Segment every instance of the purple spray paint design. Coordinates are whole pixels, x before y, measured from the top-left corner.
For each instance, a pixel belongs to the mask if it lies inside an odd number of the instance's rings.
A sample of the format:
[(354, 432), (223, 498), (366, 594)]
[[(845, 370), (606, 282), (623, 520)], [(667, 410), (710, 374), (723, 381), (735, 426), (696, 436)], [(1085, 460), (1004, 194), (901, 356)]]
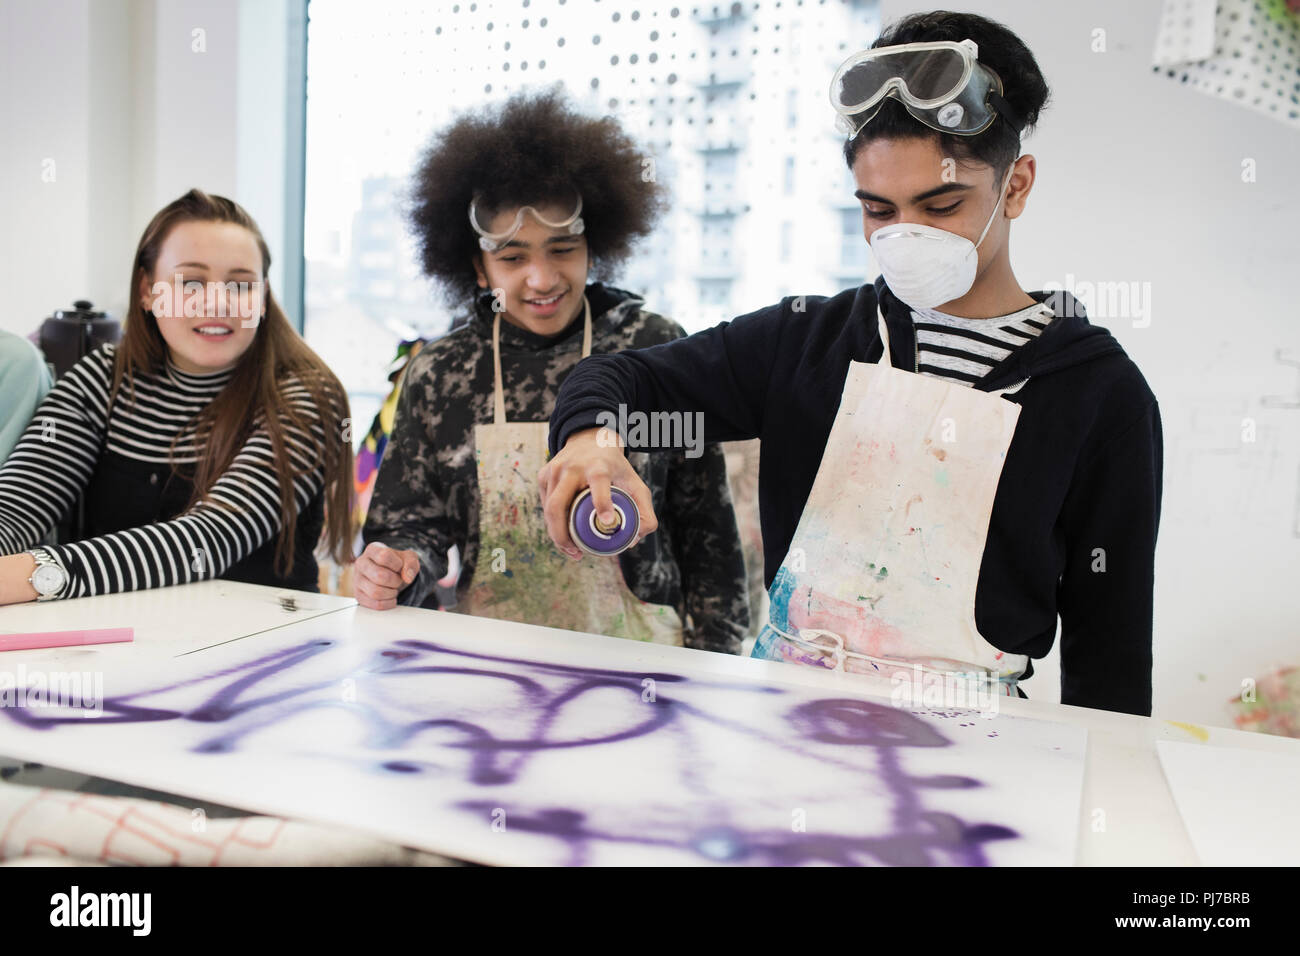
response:
[[(423, 640), (399, 640), (375, 651), (368, 661), (341, 672), (266, 688), (340, 646), (334, 639), (315, 639), (253, 658), (235, 666), (105, 700), (104, 713), (92, 726), (164, 721), (204, 724), (212, 729), (192, 749), (216, 759), (239, 750), (251, 734), (318, 708), (346, 708), (366, 726), (366, 746), (386, 754), (371, 767), (383, 777), (411, 779), (445, 770), (445, 752), (466, 754), (465, 781), (486, 792), (517, 782), (525, 769), (550, 753), (608, 747), (649, 736), (668, 735), (682, 746), (680, 771), (693, 790), (705, 786), (691, 762), (693, 727), (724, 728), (767, 750), (800, 753), (811, 744), (834, 748), (821, 759), (859, 774), (864, 769), (854, 752), (874, 754), (874, 777), (888, 792), (890, 823), (880, 832), (802, 832), (778, 825), (737, 825), (723, 811), (698, 820), (689, 813), (653, 833), (630, 819), (628, 827), (597, 824), (592, 815), (599, 805), (511, 804), (511, 831), (551, 838), (564, 846), (568, 864), (584, 864), (596, 846), (634, 845), (673, 848), (709, 862), (759, 864), (987, 865), (986, 842), (1017, 839), (1017, 832), (1000, 824), (972, 822), (925, 805), (924, 791), (980, 788), (980, 780), (960, 775), (915, 775), (905, 770), (904, 750), (948, 747), (952, 742), (923, 720), (887, 704), (845, 697), (783, 702), (788, 692), (778, 688), (694, 679), (673, 674), (586, 667), (478, 653)], [(412, 720), (396, 720), (376, 706), (340, 701), (336, 689), (343, 676), (371, 683), (416, 679), (490, 678), (513, 690), (486, 705), (480, 715), (444, 710), (433, 693), (426, 711)], [(709, 687), (729, 697), (768, 697), (783, 715), (784, 732), (764, 731), (728, 714), (731, 708), (698, 707), (683, 693), (691, 687)], [(555, 732), (566, 708), (592, 692), (625, 693), (627, 722)], [(67, 724), (86, 726), (81, 716), (46, 715), (23, 708), (3, 713), (15, 723), (52, 732)], [(179, 707), (150, 706), (142, 700), (184, 687), (196, 692), (194, 703)], [(500, 708), (517, 711), (523, 722), (510, 733), (490, 730), (487, 719)], [(498, 797), (457, 802), (459, 809), (487, 815), (502, 802)], [(642, 686), (649, 677), (659, 686), (654, 702), (646, 705)], [(363, 695), (381, 701), (382, 692)]]

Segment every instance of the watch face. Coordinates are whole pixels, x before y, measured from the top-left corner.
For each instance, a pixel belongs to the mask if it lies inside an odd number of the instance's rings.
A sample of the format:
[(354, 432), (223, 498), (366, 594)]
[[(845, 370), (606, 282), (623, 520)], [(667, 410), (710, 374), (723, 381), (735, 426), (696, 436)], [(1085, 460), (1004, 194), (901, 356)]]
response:
[(55, 594), (62, 588), (65, 580), (65, 574), (56, 566), (39, 566), (32, 575), (32, 583), (38, 593), (44, 596)]

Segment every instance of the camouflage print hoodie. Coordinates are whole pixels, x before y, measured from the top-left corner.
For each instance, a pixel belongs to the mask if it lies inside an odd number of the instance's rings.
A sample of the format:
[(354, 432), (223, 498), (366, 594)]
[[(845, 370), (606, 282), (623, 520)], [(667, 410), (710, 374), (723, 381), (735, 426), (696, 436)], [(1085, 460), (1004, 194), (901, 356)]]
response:
[[(417, 579), (397, 596), (400, 605), (425, 604), (436, 581), (448, 574), (448, 549), (455, 543), (463, 560), (456, 593), (463, 599), (478, 561), (479, 504), (473, 426), (492, 422), (494, 390), (491, 301), (479, 299), (472, 316), (448, 334), (426, 345), (407, 367), (390, 440), (384, 452), (363, 531), (363, 539), (417, 552), (422, 567)], [(713, 443), (700, 457), (688, 458), (684, 449), (629, 453), (629, 460), (650, 489), (660, 529), (618, 557), (627, 586), (642, 601), (673, 606), (686, 624), (686, 646), (738, 654), (749, 625), (745, 569), (721, 448)], [(500, 339), (507, 419), (511, 421), (546, 422), (561, 385), (582, 354), (582, 312), (556, 337), (541, 336), (502, 321)], [(592, 353), (597, 354), (651, 346), (683, 337), (685, 331), (675, 322), (642, 309), (641, 297), (593, 282), (586, 289), (592, 312)]]

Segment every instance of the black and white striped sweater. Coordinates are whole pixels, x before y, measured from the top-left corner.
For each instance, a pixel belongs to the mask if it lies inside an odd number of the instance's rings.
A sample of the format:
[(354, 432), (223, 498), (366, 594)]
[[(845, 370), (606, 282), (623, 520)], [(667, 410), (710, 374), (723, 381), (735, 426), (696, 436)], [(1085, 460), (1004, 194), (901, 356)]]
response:
[[(88, 355), (62, 377), (37, 408), (22, 437), (0, 469), (0, 554), (13, 554), (35, 546), (64, 517), (91, 480), (103, 455), (155, 467), (148, 480), (170, 479), (169, 450), (176, 439), (172, 461), (181, 466), (197, 463), (202, 449), (195, 446), (194, 418), (230, 381), (232, 369), (200, 376), (182, 372), (169, 362), (164, 373), (135, 375), (134, 396), (124, 382), (109, 411), (108, 402), (116, 345), (106, 344)], [(276, 537), (281, 526), (278, 477), (274, 470), (272, 445), (264, 424), (259, 423), (206, 497), (193, 508), (169, 518), (72, 543), (46, 546), (69, 571), (70, 580), (61, 597), (78, 597), (165, 586), (220, 576)], [(296, 470), (295, 500), (300, 517), (310, 504), (319, 509), (325, 476), (308, 436), (286, 419), (286, 442)], [(309, 392), (293, 377), (282, 384), (283, 394), (311, 425), (317, 441), (325, 440), (320, 419)], [(89, 525), (112, 526), (111, 516), (87, 517)]]

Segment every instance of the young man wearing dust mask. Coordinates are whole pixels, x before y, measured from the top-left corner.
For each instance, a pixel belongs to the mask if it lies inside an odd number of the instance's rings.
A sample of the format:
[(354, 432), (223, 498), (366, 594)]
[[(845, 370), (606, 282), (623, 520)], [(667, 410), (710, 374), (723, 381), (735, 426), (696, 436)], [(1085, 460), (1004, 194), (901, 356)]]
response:
[(624, 459), (623, 440), (597, 425), (603, 408), (625, 403), (640, 411), (702, 412), (707, 440), (763, 439), (760, 506), (771, 609), (753, 655), (885, 677), (904, 671), (981, 677), (1002, 694), (1016, 693), (1061, 629), (1061, 699), (1065, 703), (1138, 714), (1151, 712), (1153, 562), (1161, 502), (1162, 434), (1158, 404), (1141, 373), (1109, 332), (1091, 324), (1068, 293), (1025, 292), (1012, 273), (1009, 255), (1010, 222), (1025, 212), (1037, 169), (1034, 156), (1020, 154), (1020, 133), (1035, 123), (1049, 92), (1032, 54), (1008, 28), (976, 15), (936, 12), (908, 16), (839, 67), (831, 95), (847, 136), (845, 150), (880, 279), (830, 297), (797, 296), (673, 343), (585, 360), (564, 383), (551, 418), (551, 460), (538, 476), (549, 532), (560, 550), (573, 551), (563, 513), (576, 491), (590, 485), (598, 508), (608, 507), (610, 482), (637, 494), (647, 534), (655, 519)]

